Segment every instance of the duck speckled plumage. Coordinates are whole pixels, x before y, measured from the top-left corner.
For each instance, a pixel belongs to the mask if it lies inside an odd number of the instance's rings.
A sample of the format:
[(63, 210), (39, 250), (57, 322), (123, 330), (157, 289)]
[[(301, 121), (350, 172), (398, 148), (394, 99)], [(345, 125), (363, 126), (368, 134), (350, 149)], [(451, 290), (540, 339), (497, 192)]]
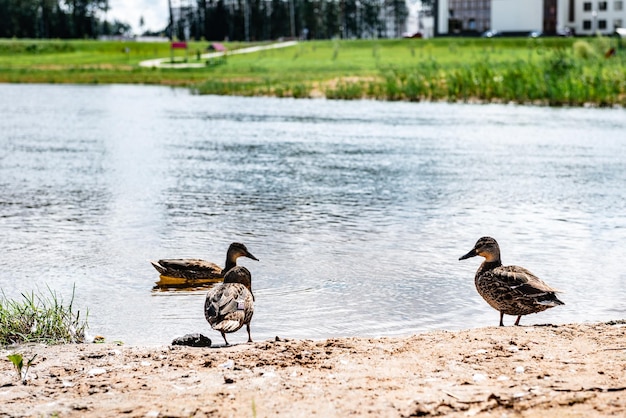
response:
[(462, 260), (476, 256), (483, 256), (485, 260), (478, 269), (475, 276), (475, 285), (478, 292), (489, 305), (500, 312), (500, 326), (503, 326), (503, 318), (504, 314), (518, 316), (514, 325), (518, 325), (522, 315), (540, 312), (552, 307), (565, 304), (554, 295), (560, 291), (552, 288), (525, 268), (517, 266), (502, 266), (499, 246), (495, 239), (488, 237), (482, 237), (476, 243), (473, 249), (458, 259)]
[(214, 287), (207, 293), (204, 310), (205, 317), (213, 329), (220, 332), (224, 340), (226, 345), (230, 345), (227, 340), (225, 334), (235, 332), (245, 325), (248, 333), (248, 342), (252, 342), (250, 331), (250, 324), (254, 310), (254, 297), (251, 287), (251, 274), (244, 266), (236, 266), (228, 271), (224, 277), (224, 283), (219, 284)]
[(162, 276), (176, 278), (191, 280), (218, 280), (223, 279), (225, 273), (235, 266), (239, 257), (245, 257), (259, 261), (256, 257), (250, 253), (244, 244), (240, 243), (233, 243), (228, 247), (225, 265), (223, 269), (214, 263), (198, 259), (163, 259), (156, 261), (151, 261), (151, 263)]

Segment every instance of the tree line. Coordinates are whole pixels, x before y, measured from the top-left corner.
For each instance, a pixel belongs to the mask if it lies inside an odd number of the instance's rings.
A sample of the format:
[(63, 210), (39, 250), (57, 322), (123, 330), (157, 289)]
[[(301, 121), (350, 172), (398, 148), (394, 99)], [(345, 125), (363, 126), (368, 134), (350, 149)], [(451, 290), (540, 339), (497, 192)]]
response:
[[(245, 41), (256, 41), (283, 38), (297, 38), (306, 39), (398, 37), (403, 33), (408, 12), (405, 0), (196, 0), (170, 2), (170, 22), (163, 30), (146, 34), (153, 35), (164, 34), (170, 37), (185, 40), (195, 39)], [(126, 22), (107, 20), (107, 13), (110, 9), (108, 0), (0, 0), (0, 38), (96, 38), (102, 35), (121, 35), (130, 33), (130, 25)], [(143, 18), (138, 25), (143, 26)]]
[(130, 24), (118, 21), (109, 22), (104, 18), (109, 8), (108, 0), (0, 0), (0, 38), (94, 38), (100, 35), (109, 35), (122, 33), (130, 30)]
[(241, 41), (249, 41), (285, 38), (317, 39), (348, 38), (399, 37), (405, 29), (405, 22), (408, 15), (408, 11), (405, 0), (229, 0), (198, 0), (196, 6), (181, 10), (180, 18), (172, 22), (173, 33), (180, 39), (204, 37), (213, 40), (227, 39)]

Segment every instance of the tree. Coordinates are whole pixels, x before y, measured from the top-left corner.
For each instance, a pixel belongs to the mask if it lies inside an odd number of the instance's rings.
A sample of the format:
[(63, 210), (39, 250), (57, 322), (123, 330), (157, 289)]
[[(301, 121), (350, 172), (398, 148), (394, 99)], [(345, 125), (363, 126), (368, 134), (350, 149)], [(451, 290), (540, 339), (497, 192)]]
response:
[(205, 28), (206, 28), (205, 33), (206, 38), (212, 40), (224, 40), (228, 35), (228, 26), (229, 16), (223, 0), (217, 0), (217, 2), (211, 0), (211, 5), (206, 13)]
[(393, 37), (401, 37), (406, 25), (406, 20), (408, 16), (408, 9), (405, 0), (388, 0), (386, 5), (386, 9), (390, 12), (392, 18), (393, 28)]
[(272, 0), (271, 4), (270, 23), (271, 21), (270, 34), (270, 39), (275, 39), (291, 36), (290, 35), (288, 2), (279, 0)]
[(314, 39), (321, 38), (320, 29), (322, 27), (321, 23), (321, 19), (319, 17), (320, 11), (322, 7), (322, 1), (316, 0), (302, 0), (302, 14), (303, 28), (306, 28), (308, 31), (307, 39)]
[(328, 0), (324, 3), (323, 12), (323, 25), (324, 29), (323, 38), (329, 39), (340, 36), (341, 32), (340, 13), (339, 4), (332, 0)]
[(381, 3), (377, 0), (360, 0), (362, 5), (362, 14), (361, 18), (362, 26), (361, 30), (362, 36), (365, 36), (373, 38), (377, 37), (382, 30), (382, 22), (379, 18), (381, 11)]

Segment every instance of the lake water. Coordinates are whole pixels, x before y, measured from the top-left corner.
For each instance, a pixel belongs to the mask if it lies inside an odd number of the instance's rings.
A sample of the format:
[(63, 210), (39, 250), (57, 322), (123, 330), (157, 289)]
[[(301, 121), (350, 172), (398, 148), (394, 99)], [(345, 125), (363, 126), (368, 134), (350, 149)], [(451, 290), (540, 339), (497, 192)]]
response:
[[(241, 240), (260, 261), (240, 260), (252, 272), (256, 301), (252, 330), (254, 339), (406, 335), (433, 329), (459, 329), (498, 325), (498, 314), (478, 296), (472, 281), (481, 258), (458, 261), (483, 234), (499, 240), (504, 264), (522, 265), (562, 291), (566, 305), (522, 318), (522, 324), (563, 323), (626, 318), (626, 111), (622, 109), (558, 109), (519, 106), (308, 100), (196, 96), (182, 89), (139, 86), (0, 85), (0, 287), (8, 297), (18, 298), (21, 292), (54, 290), (67, 301), (75, 285), (75, 306), (89, 311), (90, 333), (132, 344), (164, 344), (185, 333), (202, 332), (221, 343), (220, 334), (209, 329), (202, 312), (207, 288), (173, 289), (154, 287), (159, 278), (148, 260), (162, 258), (197, 257), (223, 264), (228, 243)], [(228, 338), (233, 343), (247, 340), (244, 330)]]

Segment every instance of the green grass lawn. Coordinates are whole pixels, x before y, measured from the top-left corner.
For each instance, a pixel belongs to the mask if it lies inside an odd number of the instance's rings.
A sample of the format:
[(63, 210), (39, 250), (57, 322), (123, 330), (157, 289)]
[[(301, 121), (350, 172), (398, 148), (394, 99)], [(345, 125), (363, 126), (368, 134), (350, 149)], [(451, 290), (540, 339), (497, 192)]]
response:
[[(169, 44), (129, 42), (10, 40), (0, 40), (0, 82), (85, 83), (137, 83), (186, 86), (199, 93), (306, 97), (317, 96), (346, 99), (373, 98), (384, 100), (464, 100), (528, 102), (557, 105), (581, 105), (587, 103), (602, 105), (626, 104), (626, 50), (619, 50), (616, 56), (606, 59), (603, 53), (616, 43), (608, 38), (579, 39), (571, 38), (503, 38), (493, 39), (471, 38), (440, 38), (434, 39), (355, 40), (351, 41), (335, 40), (302, 42), (292, 47), (231, 56), (196, 69), (141, 68), (138, 64), (143, 60), (170, 57)], [(205, 53), (209, 42), (190, 42), (188, 62), (196, 62), (197, 53)], [(250, 45), (241, 43), (226, 43), (229, 51)], [(180, 62), (184, 57), (184, 52), (177, 50), (175, 56)]]

